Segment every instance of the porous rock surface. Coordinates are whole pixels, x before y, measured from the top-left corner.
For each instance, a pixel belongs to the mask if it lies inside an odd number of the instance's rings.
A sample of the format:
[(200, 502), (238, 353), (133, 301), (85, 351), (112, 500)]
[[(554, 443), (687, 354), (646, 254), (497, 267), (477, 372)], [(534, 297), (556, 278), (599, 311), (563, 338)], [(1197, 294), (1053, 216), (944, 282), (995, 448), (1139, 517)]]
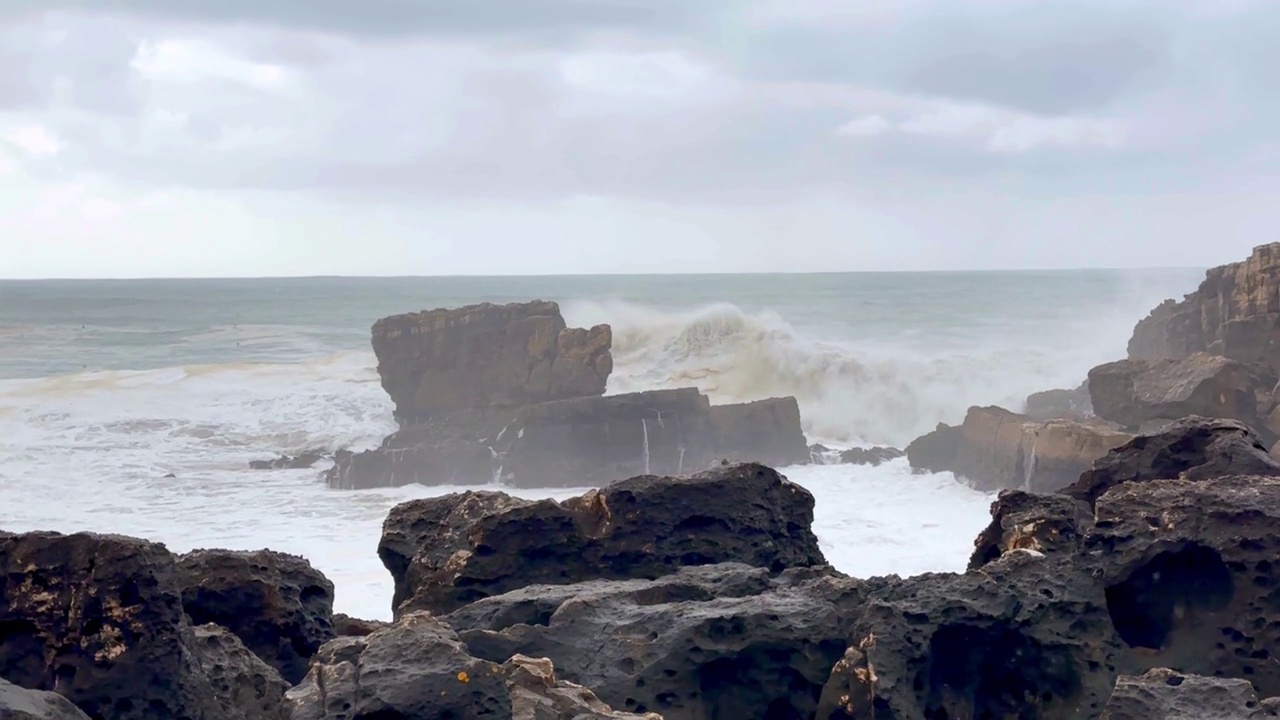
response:
[(201, 667), (209, 681), (216, 697), (224, 707), (227, 717), (242, 717), (246, 720), (280, 720), (284, 695), (291, 685), (282, 678), (280, 673), (247, 648), (237, 636), (225, 628), (211, 623), (193, 628), (194, 645)]
[(63, 696), (53, 692), (26, 689), (10, 683), (0, 677), (0, 720), (91, 720), (83, 712)]
[(780, 571), (787, 568), (826, 565), (812, 528), (813, 495), (766, 466), (751, 463), (725, 466), (692, 476), (667, 477), (642, 476), (619, 482), (563, 502), (522, 500), (497, 492), (470, 492), (408, 502), (393, 508), (385, 523), (378, 553), (395, 580), (394, 606), (399, 614), (413, 609), (447, 613), (475, 600), (535, 584), (567, 584), (593, 579), (657, 578), (683, 567), (733, 561)]
[(1116, 686), (1100, 720), (1260, 720), (1279, 716), (1274, 705), (1265, 705), (1259, 701), (1249, 681), (1244, 679), (1227, 679), (1189, 675), (1165, 668), (1157, 668), (1139, 676), (1123, 676), (1117, 679)]

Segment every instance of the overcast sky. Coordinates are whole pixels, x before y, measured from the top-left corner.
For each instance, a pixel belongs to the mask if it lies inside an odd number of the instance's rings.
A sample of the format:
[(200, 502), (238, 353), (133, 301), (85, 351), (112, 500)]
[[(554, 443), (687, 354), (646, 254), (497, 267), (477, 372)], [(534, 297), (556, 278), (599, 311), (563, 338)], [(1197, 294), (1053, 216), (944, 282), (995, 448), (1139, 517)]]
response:
[(1243, 258), (1253, 245), (1280, 240), (1280, 3), (1273, 0), (1023, 0), (18, 0), (0, 1), (0, 277), (86, 277), (621, 272), (1206, 266)]

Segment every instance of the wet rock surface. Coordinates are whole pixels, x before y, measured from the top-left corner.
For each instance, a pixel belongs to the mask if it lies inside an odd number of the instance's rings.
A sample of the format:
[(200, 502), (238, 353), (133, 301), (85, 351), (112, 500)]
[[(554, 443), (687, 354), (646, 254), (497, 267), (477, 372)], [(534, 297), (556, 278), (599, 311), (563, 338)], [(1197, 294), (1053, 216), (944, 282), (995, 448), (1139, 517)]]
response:
[(278, 671), (289, 683), (297, 683), (306, 673), (310, 659), (321, 646), (335, 636), (332, 622), (334, 585), (304, 558), (266, 550), (250, 552), (219, 550), (197, 550), (178, 558), (183, 606), (195, 624), (216, 623), (234, 632), (246, 646)]
[(248, 649), (238, 637), (225, 628), (210, 623), (193, 629), (195, 653), (217, 699), (223, 708), (224, 717), (248, 720), (278, 720), (281, 716), (284, 695), (291, 685), (277, 671)]
[(0, 679), (0, 720), (91, 720), (83, 712), (67, 699), (57, 693), (37, 690), (31, 690), (17, 686)]
[(1138, 436), (1101, 458), (1073, 484), (1062, 491), (1066, 494), (1092, 504), (1107, 491), (1122, 484), (1177, 478), (1196, 480), (1207, 480), (1226, 475), (1267, 475), (1280, 476), (1280, 462), (1270, 455), (1261, 438), (1243, 423), (1230, 420), (1190, 417), (1175, 422), (1155, 433)]
[(1080, 551), (1084, 535), (1093, 524), (1092, 509), (1083, 501), (1067, 496), (1030, 493), (1018, 490), (1007, 490), (1001, 492), (991, 509), (992, 521), (975, 540), (975, 549), (970, 559), (969, 570), (975, 570), (1013, 550), (1025, 550), (1047, 555), (1071, 555)]
[(906, 456), (905, 451), (891, 447), (873, 447), (871, 448), (854, 448), (840, 452), (839, 459), (841, 463), (876, 466)]
[(845, 627), (867, 592), (865, 582), (837, 576), (828, 570), (796, 569), (771, 578), (764, 570), (733, 564), (690, 568), (664, 579), (622, 582), (599, 581), (567, 586), (534, 586), (483, 601), (445, 617), (450, 624), (463, 629), (461, 635), (473, 654), (493, 660), (518, 654), (550, 657), (564, 678), (591, 688), (604, 700), (619, 710), (659, 713), (668, 720), (694, 720), (700, 718), (811, 718), (831, 668), (845, 650)]
[(469, 720), (476, 717), (497, 720), (663, 720), (653, 717), (616, 712), (586, 688), (559, 680), (551, 663), (544, 659), (514, 656), (497, 664), (472, 657), (451, 628), (426, 613), (412, 613), (366, 637), (343, 637), (324, 646), (305, 680), (286, 694), (286, 717), (292, 720), (380, 720), (384, 718), (404, 718), (408, 720)]
[(673, 573), (681, 567), (735, 561), (779, 571), (788, 568), (826, 564), (812, 531), (813, 495), (763, 465), (743, 464), (721, 467), (698, 475), (666, 478), (642, 475), (563, 502), (519, 500), (501, 493), (473, 492), (409, 502), (393, 508), (385, 524), (379, 554), (395, 580), (394, 603), (398, 612), (417, 610), (448, 612), (476, 600), (534, 584), (566, 584), (593, 579), (654, 578)]
[(974, 407), (969, 410), (961, 426), (940, 425), (935, 431), (915, 440), (905, 450), (912, 468), (930, 472), (952, 472), (968, 481), (978, 490), (1019, 489), (1043, 492), (1056, 490), (1072, 483), (1098, 459), (1133, 436), (1101, 426), (1062, 420), (1040, 422), (998, 407)]
[(1224, 679), (1183, 674), (1169, 669), (1153, 669), (1142, 676), (1123, 676), (1118, 678), (1114, 692), (1100, 720), (1258, 720), (1280, 716), (1273, 705), (1265, 705), (1259, 701), (1251, 684), (1245, 679)]

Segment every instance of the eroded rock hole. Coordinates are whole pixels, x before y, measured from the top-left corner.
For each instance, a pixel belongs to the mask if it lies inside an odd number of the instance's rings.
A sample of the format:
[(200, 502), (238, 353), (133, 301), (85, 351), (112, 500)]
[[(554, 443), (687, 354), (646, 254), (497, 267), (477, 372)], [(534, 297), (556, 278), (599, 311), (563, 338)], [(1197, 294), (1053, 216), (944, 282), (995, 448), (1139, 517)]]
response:
[(1133, 572), (1127, 580), (1106, 589), (1106, 600), (1112, 621), (1119, 635), (1130, 647), (1160, 650), (1168, 647), (1177, 626), (1190, 622), (1196, 613), (1224, 609), (1230, 602), (1234, 593), (1232, 574), (1220, 555), (1213, 549), (1199, 545), (1191, 545), (1181, 550), (1161, 553)]
[(931, 640), (928, 662), (916, 684), (925, 686), (925, 720), (1032, 720), (1046, 716), (1056, 707), (1070, 705), (1080, 693), (1081, 683), (1076, 664), (1065, 650), (1047, 649), (1036, 641), (1011, 628), (981, 628), (964, 625), (951, 625), (940, 627)]

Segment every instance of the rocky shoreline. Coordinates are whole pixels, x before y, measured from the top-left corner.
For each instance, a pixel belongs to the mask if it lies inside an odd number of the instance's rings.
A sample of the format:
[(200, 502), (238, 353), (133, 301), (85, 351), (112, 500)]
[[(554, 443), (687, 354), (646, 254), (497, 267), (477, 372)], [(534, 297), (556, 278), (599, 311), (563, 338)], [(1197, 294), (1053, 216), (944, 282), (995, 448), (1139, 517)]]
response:
[[(0, 718), (136, 720), (607, 720), (1089, 720), (1258, 719), (1280, 715), (1280, 464), (1269, 451), (1276, 436), (1272, 309), (1280, 308), (1280, 244), (1259, 248), (1247, 262), (1211, 271), (1200, 290), (1142, 320), (1127, 359), (1094, 370), (1079, 389), (1038, 395), (1022, 413), (975, 407), (961, 426), (943, 426), (906, 449), (913, 466), (953, 472), (1000, 492), (965, 572), (858, 579), (830, 568), (812, 531), (814, 497), (771, 467), (809, 460), (793, 398), (720, 409), (695, 390), (602, 396), (609, 369), (607, 328), (567, 329), (552, 303), (420, 314), (381, 324), (395, 350), (378, 353), (403, 428), (363, 461), (336, 459), (337, 487), (461, 477), (600, 486), (565, 502), (523, 500), (489, 489), (407, 502), (388, 514), (377, 553), (396, 584), (392, 623), (369, 622), (333, 614), (333, 584), (303, 558), (270, 551), (200, 550), (180, 556), (149, 540), (110, 535), (0, 532)], [(852, 458), (873, 463), (895, 454), (884, 450)]]

